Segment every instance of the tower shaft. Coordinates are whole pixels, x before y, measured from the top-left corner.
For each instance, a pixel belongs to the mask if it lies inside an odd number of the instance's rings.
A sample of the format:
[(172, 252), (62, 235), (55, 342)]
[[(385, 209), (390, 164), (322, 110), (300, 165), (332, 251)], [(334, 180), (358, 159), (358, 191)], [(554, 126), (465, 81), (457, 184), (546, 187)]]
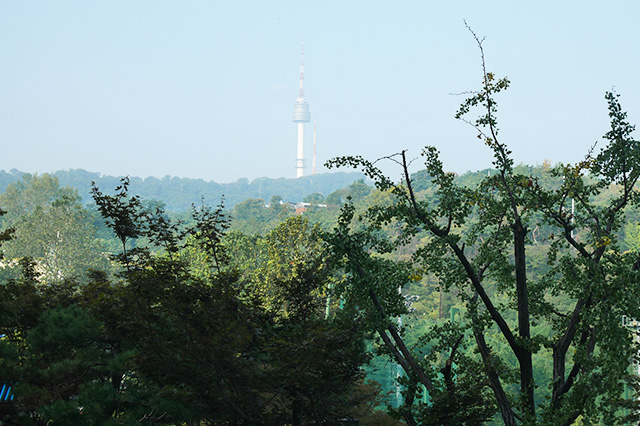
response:
[(304, 176), (305, 161), (304, 158), (304, 122), (300, 121), (297, 124), (297, 146), (296, 169), (296, 179)]

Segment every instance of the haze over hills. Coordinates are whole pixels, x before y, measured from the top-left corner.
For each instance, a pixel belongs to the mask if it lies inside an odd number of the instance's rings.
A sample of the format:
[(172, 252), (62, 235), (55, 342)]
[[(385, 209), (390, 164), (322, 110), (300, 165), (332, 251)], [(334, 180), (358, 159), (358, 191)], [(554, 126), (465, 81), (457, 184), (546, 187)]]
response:
[[(189, 210), (192, 204), (199, 204), (203, 198), (207, 205), (218, 205), (223, 198), (225, 207), (231, 208), (237, 203), (250, 198), (261, 198), (267, 201), (273, 196), (281, 196), (284, 201), (301, 202), (305, 196), (314, 193), (321, 193), (324, 197), (337, 190), (345, 187), (353, 182), (364, 178), (364, 174), (357, 172), (336, 172), (307, 176), (295, 179), (263, 177), (250, 181), (246, 178), (241, 178), (234, 182), (220, 184), (213, 181), (166, 176), (162, 178), (150, 177), (144, 178), (130, 177), (130, 192), (148, 200), (158, 200), (164, 202), (167, 210), (177, 212)], [(60, 187), (69, 186), (77, 189), (84, 203), (91, 203), (91, 182), (95, 182), (101, 192), (110, 193), (119, 184), (122, 176), (110, 176), (81, 169), (72, 169), (52, 173), (59, 179)], [(12, 168), (9, 172), (4, 170), (0, 171), (0, 192), (4, 192), (10, 183), (20, 180), (25, 173)]]

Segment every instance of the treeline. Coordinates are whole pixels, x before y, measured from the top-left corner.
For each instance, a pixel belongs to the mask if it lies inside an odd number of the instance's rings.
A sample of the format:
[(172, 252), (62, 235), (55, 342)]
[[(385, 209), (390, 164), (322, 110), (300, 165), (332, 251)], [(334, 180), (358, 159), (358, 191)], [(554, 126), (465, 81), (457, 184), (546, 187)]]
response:
[[(12, 386), (15, 403), (0, 406), (0, 420), (34, 424), (214, 424), (341, 424), (353, 418), (368, 426), (407, 423), (437, 425), (446, 417), (456, 424), (498, 423), (498, 410), (472, 344), (469, 291), (450, 282), (459, 274), (446, 256), (427, 269), (420, 257), (432, 260), (434, 241), (429, 232), (391, 217), (403, 211), (403, 183), (396, 187), (371, 186), (359, 180), (324, 197), (318, 193), (308, 193), (306, 211), (298, 212), (275, 195), (269, 202), (250, 198), (227, 210), (200, 205), (188, 214), (164, 211), (163, 203), (133, 195), (128, 180), (120, 180), (115, 189), (94, 187), (92, 204), (85, 207), (76, 189), (61, 186), (56, 176), (25, 175), (0, 194), (3, 250), (0, 292), (0, 380)], [(451, 178), (450, 187), (470, 196), (484, 190), (495, 196), (496, 169), (458, 175), (446, 174), (435, 178), (425, 171), (411, 175), (412, 191), (426, 205), (439, 206), (443, 200), (442, 177)], [(571, 249), (556, 247), (557, 231), (537, 211), (527, 237), (527, 268), (532, 282), (544, 283), (558, 271), (548, 256), (555, 251), (570, 257)], [(401, 359), (394, 355), (395, 344), (383, 339), (393, 329), (428, 373), (429, 390), (411, 384), (412, 367), (398, 375)], [(638, 252), (638, 211), (630, 207), (606, 247), (632, 254)], [(559, 191), (564, 185), (558, 166), (514, 166), (522, 189), (535, 183)], [(550, 396), (552, 354), (542, 349), (532, 372), (542, 402)], [(472, 208), (455, 233), (463, 238), (489, 237), (477, 233), (477, 224), (484, 223), (482, 210)], [(496, 329), (486, 329), (494, 352), (507, 366), (515, 362)], [(591, 195), (592, 208), (606, 207), (621, 189), (614, 183)], [(542, 292), (560, 314), (576, 299), (550, 287)], [(486, 286), (489, 297), (507, 297), (510, 291), (494, 281)], [(554, 320), (539, 316), (536, 333), (553, 334)], [(457, 381), (447, 384), (446, 364), (455, 357)], [(588, 241), (589, 228), (576, 228), (574, 239)], [(513, 324), (517, 317), (504, 306), (506, 320)], [(509, 381), (506, 390), (517, 394), (517, 386)], [(596, 425), (600, 415), (589, 413)]]
[[(168, 210), (175, 212), (184, 212), (191, 209), (192, 204), (199, 204), (202, 197), (210, 204), (218, 203), (223, 197), (226, 206), (230, 207), (249, 198), (260, 198), (268, 200), (273, 196), (280, 196), (286, 201), (297, 202), (302, 201), (303, 197), (312, 193), (319, 193), (325, 196), (348, 185), (352, 182), (365, 177), (360, 173), (337, 172), (339, 173), (327, 173), (294, 179), (278, 178), (259, 178), (252, 181), (243, 178), (231, 183), (218, 183), (201, 179), (192, 179), (166, 176), (162, 178), (150, 177), (145, 178), (129, 177), (132, 191), (145, 199), (162, 201)], [(122, 177), (109, 176), (80, 169), (53, 172), (61, 186), (76, 188), (84, 204), (91, 203), (91, 182), (95, 182), (101, 188), (115, 188)], [(5, 191), (8, 185), (21, 180), (24, 173), (12, 168), (10, 172), (0, 170), (0, 191)]]
[[(39, 244), (23, 245), (23, 228), (35, 213), (51, 219), (83, 208), (73, 190), (58, 187), (54, 176), (31, 177), (20, 188), (9, 187), (9, 195), (21, 194), (4, 218), (15, 232), (1, 235), (7, 252), (27, 254), (3, 268), (20, 270), (18, 274), (3, 280), (0, 291), (0, 379), (15, 399), (0, 402), (1, 424), (122, 425), (142, 424), (165, 425), (223, 425), (344, 424), (344, 419), (368, 419), (369, 424), (392, 425), (394, 420), (373, 408), (382, 403), (375, 384), (365, 384), (362, 366), (369, 360), (364, 341), (368, 333), (364, 323), (353, 320), (352, 311), (334, 309), (330, 317), (326, 314), (328, 285), (338, 277), (337, 263), (328, 261), (330, 254), (316, 229), (300, 217), (288, 220), (264, 237), (250, 237), (240, 233), (225, 233), (228, 222), (222, 209), (203, 207), (193, 212), (190, 224), (183, 226), (171, 222), (156, 204), (149, 205), (128, 193), (128, 180), (123, 180), (112, 195), (93, 187), (96, 209), (113, 233), (118, 250), (106, 255), (70, 238), (75, 234), (92, 236), (90, 214), (71, 216), (68, 222), (49, 222), (50, 231), (37, 234)], [(92, 258), (111, 261), (114, 269), (97, 269), (101, 265), (88, 263)], [(79, 258), (63, 248), (55, 252), (56, 244), (85, 250)], [(65, 259), (72, 263), (60, 264), (56, 260)]]
[[(220, 424), (344, 424), (342, 420), (361, 419), (371, 425), (394, 425), (399, 423), (384, 412), (385, 400), (378, 384), (366, 379), (364, 368), (370, 358), (366, 342), (371, 332), (363, 322), (353, 321), (353, 310), (337, 309), (339, 301), (326, 299), (332, 285), (340, 281), (339, 262), (332, 262), (320, 228), (311, 224), (305, 217), (286, 211), (272, 229), (260, 225), (260, 233), (229, 232), (228, 227), (239, 228), (225, 210), (200, 204), (187, 215), (166, 212), (162, 203), (131, 195), (128, 179), (121, 180), (115, 189), (93, 188), (92, 205), (84, 206), (76, 188), (61, 186), (56, 176), (26, 174), (0, 194), (1, 251), (3, 255), (0, 276), (0, 380), (15, 401), (0, 403), (0, 423), (30, 424)], [(334, 191), (337, 200), (372, 189), (360, 180), (350, 189)]]

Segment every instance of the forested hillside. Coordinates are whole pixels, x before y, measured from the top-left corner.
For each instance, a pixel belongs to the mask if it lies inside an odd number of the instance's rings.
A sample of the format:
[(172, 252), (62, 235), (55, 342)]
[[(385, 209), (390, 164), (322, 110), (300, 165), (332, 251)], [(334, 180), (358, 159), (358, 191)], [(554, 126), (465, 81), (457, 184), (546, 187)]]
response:
[[(94, 187), (92, 205), (84, 207), (76, 189), (61, 186), (56, 176), (24, 176), (0, 194), (0, 204), (6, 211), (2, 218), (5, 261), (0, 289), (3, 303), (0, 375), (11, 382), (17, 399), (6, 418), (32, 420), (37, 424), (63, 419), (74, 424), (101, 424), (117, 412), (121, 421), (171, 425), (191, 419), (221, 419), (211, 424), (228, 424), (228, 420), (250, 416), (259, 424), (286, 424), (291, 418), (314, 419), (358, 418), (368, 426), (400, 424), (382, 410), (387, 403), (392, 416), (436, 425), (446, 413), (458, 412), (457, 421), (497, 423), (499, 407), (491, 401), (490, 386), (482, 376), (466, 376), (482, 369), (469, 341), (473, 334), (467, 319), (471, 293), (449, 281), (455, 278), (437, 268), (454, 268), (447, 259), (428, 268), (419, 259), (436, 253), (427, 229), (413, 230), (390, 216), (403, 203), (402, 192), (357, 181), (328, 195), (308, 194), (306, 211), (298, 212), (286, 203), (245, 200), (229, 211), (203, 206), (176, 224), (162, 206), (132, 194), (128, 180), (119, 181), (116, 188)], [(483, 170), (458, 176), (420, 171), (409, 178), (415, 197), (435, 207), (443, 202), (443, 176), (461, 193), (479, 194), (499, 171)], [(538, 226), (528, 229), (527, 242), (529, 281), (543, 283), (557, 272), (547, 255), (568, 256), (572, 252), (558, 245), (557, 230), (536, 215)], [(638, 210), (630, 207), (607, 245), (632, 257), (638, 252)], [(562, 166), (514, 166), (513, 174), (552, 190), (563, 190)], [(427, 371), (431, 388), (411, 386), (412, 369), (392, 352), (395, 345), (381, 338), (392, 331)], [(549, 397), (551, 352), (542, 349), (532, 371), (542, 400)], [(459, 383), (445, 393), (447, 375), (439, 376), (430, 364), (440, 365), (448, 359), (455, 359)], [(612, 202), (623, 188), (612, 182), (591, 197), (594, 209)], [(474, 223), (482, 223), (482, 210), (472, 208), (456, 233), (468, 239), (475, 235)], [(350, 269), (351, 256), (364, 256), (357, 262), (385, 279), (370, 284), (358, 282), (359, 268)], [(543, 290), (560, 319), (575, 297)], [(517, 362), (507, 354), (508, 344), (493, 331), (486, 337), (507, 366)], [(558, 319), (539, 316), (536, 333), (551, 333)], [(378, 318), (364, 285), (374, 291), (388, 319)], [(488, 297), (506, 298), (497, 282), (486, 285)], [(589, 240), (589, 228), (581, 225), (572, 236), (577, 241)], [(517, 318), (505, 311), (506, 321), (511, 324)], [(584, 182), (598, 183), (595, 177), (584, 176)], [(518, 392), (510, 381), (506, 391)], [(254, 407), (259, 399), (264, 409)]]
[[(216, 204), (224, 197), (225, 205), (230, 207), (249, 198), (260, 198), (268, 200), (273, 196), (279, 196), (286, 201), (299, 202), (308, 194), (319, 193), (325, 196), (348, 185), (352, 182), (365, 177), (360, 172), (339, 172), (307, 176), (297, 179), (277, 178), (259, 178), (252, 181), (243, 178), (231, 183), (221, 184), (211, 181), (166, 176), (162, 178), (149, 177), (145, 178), (130, 177), (131, 191), (148, 200), (162, 201), (168, 210), (175, 212), (188, 211), (193, 203), (198, 204), (203, 196), (209, 204)], [(95, 182), (99, 187), (112, 188), (118, 185), (121, 177), (108, 176), (79, 169), (53, 172), (62, 187), (68, 186), (77, 189), (83, 203), (91, 203), (91, 183)], [(0, 171), (0, 191), (4, 191), (10, 183), (19, 181), (25, 173), (14, 169), (10, 171)]]

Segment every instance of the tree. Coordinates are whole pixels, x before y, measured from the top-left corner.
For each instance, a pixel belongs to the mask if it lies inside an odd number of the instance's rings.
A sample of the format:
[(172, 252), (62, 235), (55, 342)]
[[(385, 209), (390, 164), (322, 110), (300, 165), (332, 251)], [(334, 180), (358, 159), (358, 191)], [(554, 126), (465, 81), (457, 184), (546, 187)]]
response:
[(344, 203), (349, 197), (356, 202), (363, 199), (365, 197), (370, 193), (372, 188), (365, 183), (363, 179), (361, 179), (354, 182), (347, 187), (336, 191), (328, 195), (325, 201), (327, 205), (340, 205)]
[(129, 196), (128, 190), (129, 184), (129, 178), (125, 176), (115, 190), (116, 195), (106, 195), (101, 192), (93, 181), (92, 184), (92, 194), (95, 203), (99, 211), (105, 220), (107, 226), (113, 230), (116, 237), (120, 242), (122, 251), (119, 257), (115, 258), (120, 260), (122, 264), (129, 268), (135, 256), (147, 254), (143, 250), (141, 251), (130, 248), (131, 242), (144, 234), (145, 229), (143, 228), (145, 224), (142, 220), (146, 213), (143, 209), (140, 197), (136, 196)]
[(282, 197), (278, 196), (273, 196), (267, 205), (263, 199), (256, 199), (250, 198), (235, 205), (232, 214), (231, 228), (240, 230), (247, 234), (263, 234), (274, 228), (277, 224), (284, 220), (293, 213), (293, 209), (287, 204), (281, 204)]
[(81, 204), (77, 191), (70, 188), (60, 188), (56, 178), (46, 174), (41, 176), (31, 175), (24, 175), (23, 180), (9, 185), (6, 192), (0, 196), (0, 200), (8, 211), (4, 224), (15, 230), (15, 238), (6, 244), (6, 256), (11, 259), (29, 257), (35, 260), (37, 264), (36, 268), (46, 282), (53, 282), (72, 277), (85, 277), (88, 269), (109, 269), (108, 259), (102, 255), (104, 249), (96, 237), (96, 230), (92, 224), (90, 214)]
[(8, 185), (5, 192), (0, 195), (0, 203), (7, 212), (6, 216), (2, 219), (6, 222), (13, 223), (20, 217), (29, 215), (33, 213), (37, 207), (44, 207), (49, 205), (57, 199), (62, 199), (66, 198), (79, 199), (78, 192), (70, 187), (60, 187), (58, 179), (54, 176), (49, 174), (38, 175), (34, 174), (23, 174), (21, 180)]
[[(603, 136), (607, 144), (597, 155), (592, 147), (584, 162), (556, 166), (553, 173), (563, 181), (558, 188), (515, 168), (509, 149), (498, 137), (496, 95), (507, 88), (510, 82), (486, 71), (482, 43), (476, 36), (482, 58), (482, 87), (462, 103), (456, 117), (472, 125), (480, 139), (493, 151), (496, 172), (472, 188), (457, 185), (452, 174), (445, 172), (436, 149), (428, 146), (423, 152), (428, 175), (436, 186), (436, 201), (419, 200), (408, 171), (407, 151), (389, 157), (403, 168), (404, 180), (394, 184), (374, 164), (360, 157), (345, 157), (332, 160), (329, 165), (360, 167), (379, 189), (393, 191), (398, 201), (391, 207), (371, 207), (365, 216), (370, 228), (366, 233), (349, 228), (353, 214), (347, 209), (331, 241), (337, 254), (342, 255), (352, 280), (346, 296), (375, 313), (375, 326), (389, 351), (407, 373), (404, 414), (409, 425), (417, 418), (435, 418), (432, 424), (449, 424), (438, 404), (459, 405), (462, 389), (455, 383), (465, 383), (478, 389), (470, 407), (483, 405), (483, 389), (488, 389), (505, 425), (530, 424), (570, 425), (580, 417), (610, 425), (622, 423), (621, 400), (625, 383), (630, 379), (627, 367), (639, 352), (631, 331), (619, 325), (623, 314), (638, 318), (640, 263), (637, 253), (621, 253), (617, 236), (626, 207), (638, 205), (640, 196), (636, 185), (640, 172), (640, 143), (630, 136), (635, 127), (630, 125), (615, 93), (606, 93), (612, 128)], [(390, 319), (403, 311), (396, 288), (407, 284), (414, 273), (433, 273), (446, 288), (456, 288), (465, 305), (465, 325), (468, 330), (444, 328), (424, 339), (441, 342), (441, 357), (420, 364), (407, 347)], [(374, 231), (392, 220), (401, 224), (403, 232), (394, 244), (402, 244), (426, 233), (428, 243), (414, 254), (411, 265), (390, 266), (386, 255), (394, 242), (376, 240)], [(545, 248), (549, 272), (537, 275), (532, 273), (528, 257), (533, 246), (530, 231), (539, 224), (553, 229)], [(553, 365), (548, 380), (550, 392), (534, 380), (534, 364), (547, 358)], [(422, 383), (435, 398), (432, 406), (413, 406), (417, 383)], [(476, 424), (480, 421), (468, 409), (465, 416), (458, 416), (455, 424)], [(471, 357), (461, 351), (462, 344), (473, 344), (478, 355)], [(605, 202), (594, 202), (594, 198), (603, 191), (615, 191)], [(480, 108), (481, 115), (472, 121), (466, 118), (473, 108)], [(575, 200), (575, 210), (571, 213), (571, 200)], [(452, 364), (458, 364), (454, 379)]]
[(270, 337), (273, 350), (274, 382), (283, 387), (279, 392), (279, 406), (294, 413), (302, 424), (317, 423), (349, 415), (372, 415), (371, 410), (363, 409), (365, 396), (368, 400), (369, 386), (363, 383), (363, 372), (359, 367), (369, 359), (364, 344), (364, 330), (362, 322), (354, 319), (352, 310), (339, 310), (337, 301), (329, 298), (332, 286), (337, 285), (342, 279), (331, 260), (319, 226), (313, 225), (303, 216), (294, 216), (281, 223), (264, 236), (246, 236), (235, 231), (228, 234), (224, 241), (227, 248), (231, 267), (241, 273), (243, 297), (262, 307), (271, 317)]
[[(25, 264), (23, 277), (0, 286), (1, 313), (0, 318), (0, 377), (14, 383), (15, 409), (11, 412), (0, 412), (0, 422), (8, 424), (26, 424), (39, 426), (49, 424), (76, 425), (102, 425), (146, 423), (155, 424), (174, 424), (191, 415), (189, 402), (181, 402), (183, 395), (176, 390), (154, 385), (141, 376), (132, 374), (136, 367), (136, 353), (127, 336), (113, 332), (114, 317), (122, 313), (122, 288), (107, 281), (105, 274), (93, 273), (89, 285), (80, 285), (70, 280), (52, 286), (38, 282), (32, 266)], [(129, 318), (119, 318), (126, 323)]]
[(303, 202), (310, 203), (311, 205), (315, 205), (322, 204), (325, 198), (323, 194), (316, 192), (304, 196), (306, 197), (303, 198)]

